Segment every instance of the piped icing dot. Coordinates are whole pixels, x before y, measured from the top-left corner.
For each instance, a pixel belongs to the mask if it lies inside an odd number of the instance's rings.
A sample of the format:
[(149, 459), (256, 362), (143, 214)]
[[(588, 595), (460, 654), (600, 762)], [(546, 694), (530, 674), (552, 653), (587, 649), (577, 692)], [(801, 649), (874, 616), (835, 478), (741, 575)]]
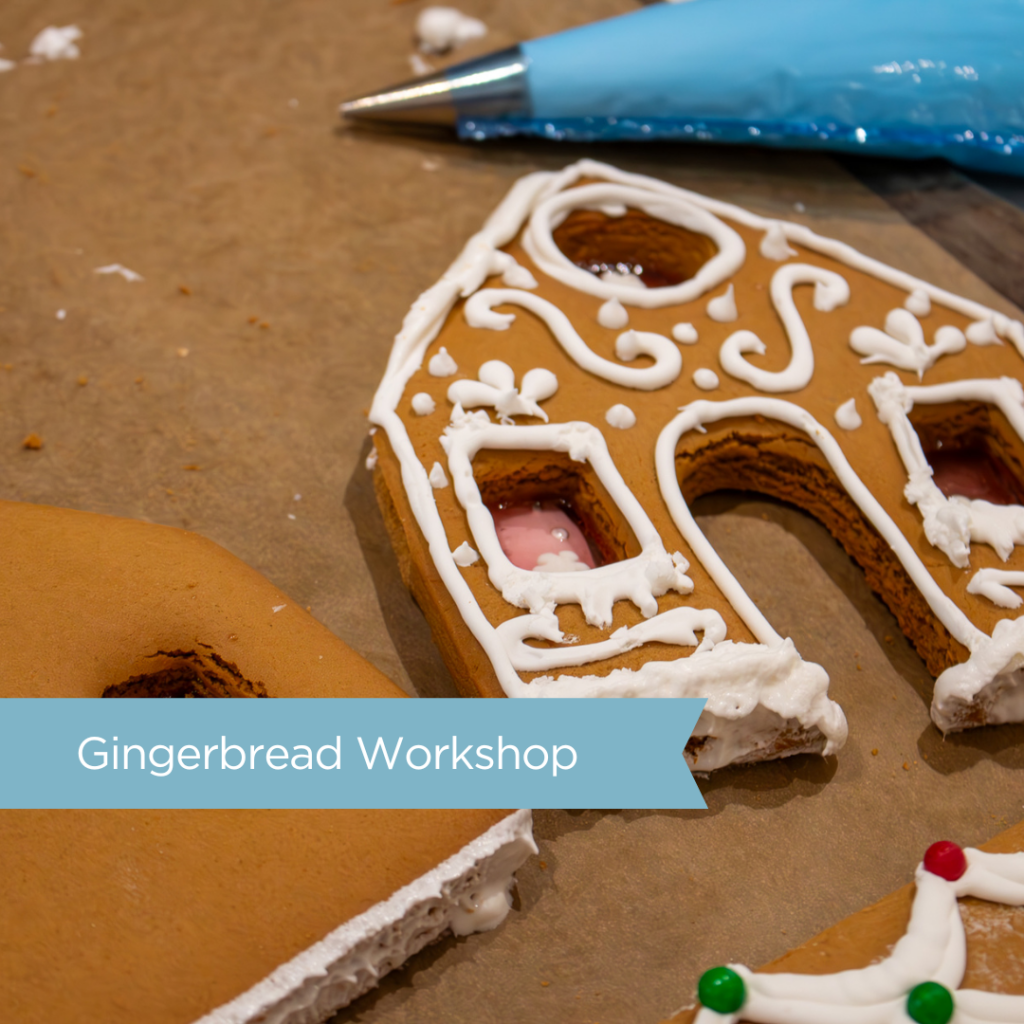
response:
[(700, 368), (693, 374), (693, 381), (696, 386), (702, 390), (709, 391), (714, 390), (719, 387), (720, 382), (716, 373), (708, 368)]
[(773, 222), (764, 235), (759, 245), (759, 252), (765, 258), (780, 262), (797, 255), (797, 251), (788, 246), (784, 228), (779, 222)]
[(469, 545), (468, 542), (462, 542), (452, 553), (453, 559), (458, 566), (463, 567), (469, 567), (479, 560), (479, 553)]
[(698, 332), (691, 322), (683, 322), (673, 326), (671, 333), (674, 340), (682, 344), (695, 344), (698, 339)]
[(595, 561), (586, 538), (579, 526), (563, 509), (553, 502), (535, 503), (492, 508), (495, 531), (501, 548), (512, 564), (523, 569), (550, 572), (579, 571), (595, 567)]
[(951, 992), (940, 983), (929, 981), (915, 986), (908, 995), (906, 1006), (907, 1014), (915, 1024), (948, 1024), (954, 1013), (954, 1001)]
[(839, 406), (834, 413), (836, 422), (843, 430), (852, 431), (857, 429), (861, 426), (863, 421), (856, 408), (856, 403), (854, 398), (850, 398)]
[(931, 302), (928, 294), (924, 289), (918, 288), (911, 291), (904, 303), (904, 307), (910, 312), (919, 317), (924, 317), (928, 316), (931, 310)]
[(448, 485), (448, 481), (443, 467), (440, 462), (435, 461), (429, 474), (429, 481), (434, 489), (442, 489)]
[(439, 351), (429, 360), (428, 367), (428, 371), (432, 376), (439, 377), (445, 377), (452, 376), (458, 372), (458, 367), (454, 360), (448, 352), (446, 348), (442, 346)]
[(623, 329), (629, 324), (629, 314), (618, 298), (613, 297), (602, 304), (598, 312), (597, 319), (600, 326), (609, 329)]
[(738, 318), (738, 312), (735, 300), (734, 287), (731, 283), (725, 293), (710, 300), (706, 308), (708, 316), (714, 321), (722, 323), (733, 322)]
[(613, 427), (624, 430), (633, 427), (636, 422), (636, 417), (634, 412), (627, 406), (620, 403), (609, 408), (605, 415), (605, 419), (608, 424)]
[(419, 416), (423, 416), (431, 414), (435, 411), (436, 406), (433, 398), (427, 392), (419, 392), (412, 397), (411, 406), (415, 414)]
[(698, 998), (702, 1005), (718, 1013), (725, 1014), (735, 1013), (743, 1006), (746, 996), (745, 984), (739, 974), (727, 967), (721, 966), (707, 970), (701, 977), (698, 984)]
[(930, 846), (924, 856), (923, 863), (926, 870), (948, 881), (955, 881), (961, 878), (967, 869), (967, 862), (966, 857), (961, 847), (950, 841), (938, 841)]

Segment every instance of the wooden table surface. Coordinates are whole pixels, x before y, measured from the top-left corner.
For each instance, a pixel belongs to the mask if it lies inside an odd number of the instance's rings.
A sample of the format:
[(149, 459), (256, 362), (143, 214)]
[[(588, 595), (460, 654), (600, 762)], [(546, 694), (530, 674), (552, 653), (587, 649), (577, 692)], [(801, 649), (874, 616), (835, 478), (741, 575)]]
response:
[[(1014, 182), (972, 180), (946, 167), (835, 162), (823, 156), (669, 146), (563, 147), (524, 140), (472, 147), (438, 135), (344, 130), (334, 113), (340, 99), (408, 76), (412, 23), (421, 4), (366, 0), (224, 1), (8, 0), (0, 8), (2, 55), (20, 58), (43, 26), (75, 23), (83, 29), (81, 60), (17, 68), (0, 76), (0, 497), (106, 512), (198, 530), (255, 566), (410, 692), (429, 697), (454, 693), (419, 613), (401, 585), (366, 472), (367, 408), (405, 309), (434, 281), (519, 175), (591, 155), (778, 216), (791, 216), (933, 281), (1011, 312), (1024, 302), (1024, 219)], [(537, 813), (540, 854), (521, 871), (517, 908), (498, 932), (437, 943), (336, 1019), (378, 1024), (549, 1021), (571, 1024), (657, 1021), (690, 1000), (700, 971), (724, 960), (761, 964), (905, 882), (925, 846), (938, 836), (979, 843), (1021, 817), (1024, 726), (940, 738), (928, 718), (931, 679), (861, 575), (821, 527), (793, 509), (745, 495), (716, 495), (700, 503), (701, 524), (748, 590), (808, 659), (824, 664), (850, 721), (851, 739), (840, 755), (727, 770), (702, 783), (708, 811), (604, 810)], [(491, 26), (485, 49), (634, 8), (630, 0), (581, 0), (570, 6), (527, 0), (467, 0), (461, 6)], [(93, 272), (118, 262), (143, 275), (140, 283)], [(44, 440), (38, 451), (22, 447), (31, 432)]]

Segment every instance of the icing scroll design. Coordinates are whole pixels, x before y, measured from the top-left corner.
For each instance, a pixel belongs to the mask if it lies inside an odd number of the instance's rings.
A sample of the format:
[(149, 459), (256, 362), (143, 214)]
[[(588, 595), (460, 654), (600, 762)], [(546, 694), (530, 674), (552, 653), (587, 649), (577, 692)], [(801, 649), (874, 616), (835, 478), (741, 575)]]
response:
[[(533, 209), (522, 240), (527, 253), (544, 273), (584, 293), (607, 299), (618, 298), (623, 304), (646, 308), (662, 308), (691, 301), (727, 280), (743, 264), (746, 254), (745, 245), (737, 232), (681, 190), (675, 189), (667, 194), (644, 186), (651, 180), (632, 178), (643, 183), (640, 187), (609, 181), (576, 187), (544, 197)], [(558, 248), (551, 233), (573, 209), (601, 209), (607, 212), (624, 213), (627, 207), (639, 209), (658, 219), (707, 236), (714, 242), (719, 252), (702, 266), (694, 277), (675, 285), (655, 288), (637, 287), (630, 282), (604, 280), (572, 263)], [(575, 166), (585, 173), (586, 162)], [(618, 173), (601, 177), (625, 177)]]
[(933, 345), (926, 344), (923, 328), (914, 313), (904, 308), (896, 308), (887, 313), (884, 332), (869, 326), (857, 327), (850, 334), (849, 345), (855, 352), (863, 356), (861, 364), (887, 363), (900, 369), (917, 373), (919, 379), (942, 355), (959, 353), (966, 348), (967, 340), (962, 330), (951, 325), (940, 326), (935, 333)]
[(814, 308), (827, 313), (849, 301), (850, 291), (847, 281), (837, 273), (807, 264), (785, 264), (772, 277), (770, 293), (773, 304), (786, 330), (792, 350), (790, 363), (784, 371), (770, 372), (751, 365), (745, 357), (746, 353), (766, 354), (767, 349), (763, 341), (750, 330), (740, 330), (729, 336), (722, 344), (719, 357), (723, 369), (733, 377), (750, 384), (761, 391), (774, 393), (799, 390), (807, 386), (813, 376), (814, 360), (812, 344), (805, 326), (792, 298), (793, 288), (799, 284), (814, 284)]
[(989, 544), (1005, 562), (1017, 544), (1024, 543), (1024, 507), (1017, 505), (996, 505), (984, 500), (956, 496), (949, 498), (937, 486), (916, 432), (908, 417), (915, 403), (936, 403), (971, 400), (995, 404), (1004, 414), (1018, 435), (1024, 440), (1024, 387), (1011, 377), (994, 380), (969, 380), (927, 387), (903, 385), (895, 373), (890, 372), (869, 384), (868, 391), (874, 402), (881, 422), (888, 426), (908, 475), (904, 495), (909, 503), (917, 506), (922, 515), (925, 535), (932, 545), (945, 553), (955, 567), (964, 568), (969, 565), (971, 542)]
[(666, 337), (655, 333), (628, 330), (619, 335), (615, 344), (616, 355), (622, 360), (632, 360), (642, 354), (652, 358), (655, 365), (641, 368), (623, 366), (598, 356), (578, 334), (566, 315), (554, 304), (531, 293), (513, 289), (484, 289), (469, 297), (464, 308), (465, 319), (471, 327), (505, 331), (515, 321), (515, 315), (494, 312), (494, 307), (500, 305), (518, 305), (530, 311), (542, 320), (565, 351), (582, 369), (615, 384), (640, 390), (657, 390), (673, 382), (682, 371), (682, 358), (678, 347)]

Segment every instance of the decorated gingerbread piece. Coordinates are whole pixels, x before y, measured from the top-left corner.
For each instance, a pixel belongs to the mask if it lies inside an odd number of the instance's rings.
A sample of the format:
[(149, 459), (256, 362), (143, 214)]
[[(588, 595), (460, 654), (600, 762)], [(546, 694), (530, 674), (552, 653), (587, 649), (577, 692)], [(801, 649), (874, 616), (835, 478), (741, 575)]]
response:
[[(680, 1024), (737, 1024), (740, 1020), (768, 1024), (809, 1024), (830, 1019), (855, 1024), (1000, 1024), (1024, 1020), (1024, 977), (1019, 950), (1024, 939), (1019, 908), (1024, 906), (1024, 853), (964, 849), (947, 840), (930, 845), (916, 871), (912, 902), (905, 889), (837, 925), (803, 947), (789, 953), (763, 972), (754, 973), (742, 965), (714, 967), (702, 974), (698, 988), (699, 1010), (673, 1018)], [(902, 922), (903, 933), (888, 950), (884, 945)], [(1004, 834), (1007, 841), (1020, 843), (1021, 827)], [(850, 966), (857, 959), (865, 961), (863, 966)]]
[(398, 336), (372, 409), (379, 495), (406, 576), (463, 693), (496, 696), (699, 696), (708, 702), (686, 754), (697, 771), (807, 751), (834, 752), (847, 737), (844, 714), (829, 697), (826, 669), (805, 661), (748, 596), (690, 515), (692, 500), (720, 487), (760, 491), (796, 504), (819, 518), (859, 563), (937, 679), (931, 716), (943, 731), (1024, 719), (1024, 619), (1016, 618), (1024, 582), (1024, 394), (1021, 383), (1023, 324), (863, 255), (841, 242), (648, 178), (585, 160), (558, 173), (535, 173), (520, 180), (439, 282), (415, 301)]

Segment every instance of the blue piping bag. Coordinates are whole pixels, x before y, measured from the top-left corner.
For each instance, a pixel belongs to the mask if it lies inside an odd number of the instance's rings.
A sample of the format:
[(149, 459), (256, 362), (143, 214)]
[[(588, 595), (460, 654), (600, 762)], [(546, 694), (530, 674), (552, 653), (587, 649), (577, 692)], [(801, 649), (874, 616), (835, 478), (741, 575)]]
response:
[(686, 3), (660, 4), (623, 16), (522, 44), (528, 96), (520, 111), (458, 117), (460, 137), (478, 140), (515, 135), (531, 135), (565, 141), (694, 140), (833, 150), (891, 157), (942, 157), (967, 167), (1024, 176), (1024, 0), (751, 0), (692, 0)]

